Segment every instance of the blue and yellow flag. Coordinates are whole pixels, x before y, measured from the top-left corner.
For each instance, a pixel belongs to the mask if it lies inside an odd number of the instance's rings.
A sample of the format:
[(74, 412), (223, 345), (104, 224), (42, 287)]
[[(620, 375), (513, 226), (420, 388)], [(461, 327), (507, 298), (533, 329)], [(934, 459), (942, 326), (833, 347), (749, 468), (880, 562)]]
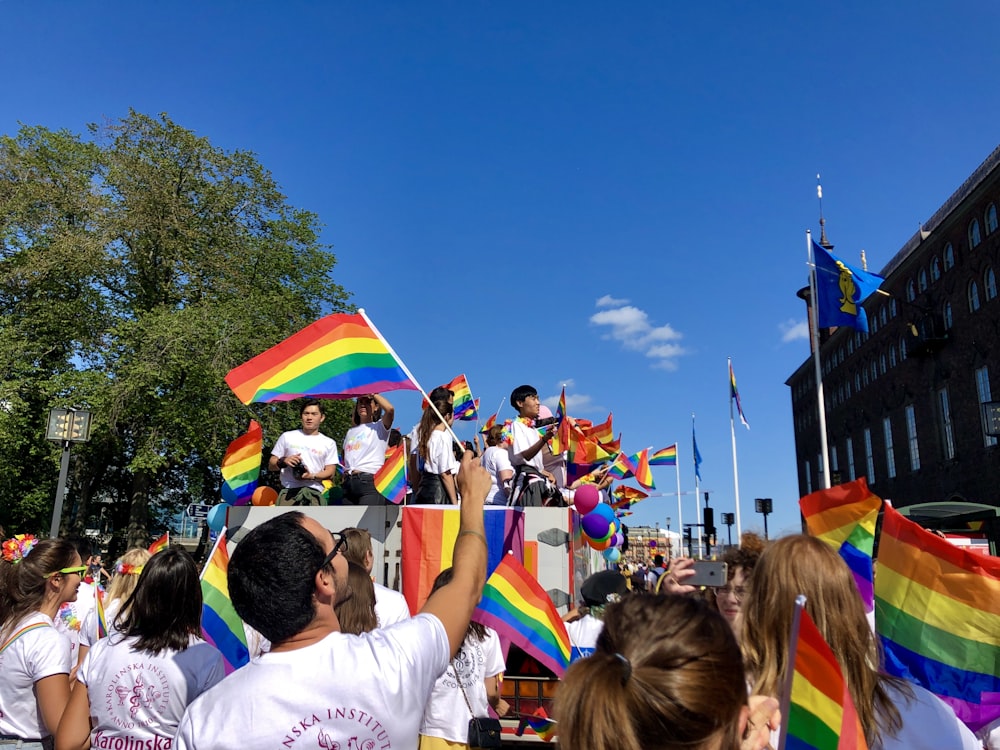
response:
[(878, 289), (884, 279), (880, 276), (848, 265), (813, 240), (816, 275), (818, 328), (849, 326), (863, 332), (868, 332), (868, 325), (865, 311), (862, 306), (863, 301)]

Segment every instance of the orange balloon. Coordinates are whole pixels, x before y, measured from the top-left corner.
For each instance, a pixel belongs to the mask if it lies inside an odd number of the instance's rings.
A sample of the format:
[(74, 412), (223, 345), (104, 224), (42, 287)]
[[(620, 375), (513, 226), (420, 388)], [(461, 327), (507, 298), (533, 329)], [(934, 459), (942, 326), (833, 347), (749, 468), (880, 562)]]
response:
[(278, 494), (273, 488), (265, 486), (255, 488), (251, 500), (252, 505), (257, 506), (271, 506), (275, 504)]
[(603, 541), (596, 540), (584, 534), (583, 537), (585, 542), (594, 550), (601, 551), (610, 548), (613, 536), (611, 535)]

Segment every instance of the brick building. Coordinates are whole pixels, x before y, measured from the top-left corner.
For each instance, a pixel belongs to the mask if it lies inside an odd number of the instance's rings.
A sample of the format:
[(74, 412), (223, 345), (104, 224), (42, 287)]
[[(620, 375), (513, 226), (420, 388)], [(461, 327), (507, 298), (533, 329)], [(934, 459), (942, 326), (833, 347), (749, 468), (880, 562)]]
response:
[[(873, 491), (902, 509), (909, 506), (913, 515), (931, 518), (963, 513), (962, 521), (995, 515), (1000, 503), (1000, 446), (996, 437), (1000, 395), (1000, 303), (997, 280), (1000, 269), (1000, 150), (999, 146), (879, 273), (886, 278), (881, 288), (891, 296), (873, 295), (864, 303), (870, 330), (868, 335), (846, 328), (821, 331), (820, 346), (832, 485), (864, 475)], [(788, 379), (792, 400), (799, 488), (803, 495), (823, 487), (814, 366), (811, 355)], [(808, 288), (799, 293), (809, 303)]]

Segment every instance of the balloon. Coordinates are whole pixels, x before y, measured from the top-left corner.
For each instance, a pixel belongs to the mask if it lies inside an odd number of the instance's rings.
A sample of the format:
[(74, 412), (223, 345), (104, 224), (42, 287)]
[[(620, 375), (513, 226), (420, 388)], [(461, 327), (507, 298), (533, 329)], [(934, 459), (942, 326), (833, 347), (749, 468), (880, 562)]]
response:
[(207, 524), (212, 531), (219, 533), (225, 527), (226, 523), (227, 512), (229, 507), (227, 503), (220, 503), (210, 508), (207, 518)]
[(611, 539), (611, 543), (612, 547), (620, 547), (624, 542), (624, 536), (619, 532), (617, 532), (612, 535)]
[(585, 515), (594, 510), (600, 502), (600, 493), (594, 485), (590, 484), (585, 484), (576, 489), (574, 495), (574, 506), (579, 513)]
[(251, 500), (253, 506), (271, 506), (275, 504), (278, 494), (273, 488), (265, 486), (255, 488)]
[(584, 516), (581, 522), (582, 529), (587, 536), (595, 540), (602, 541), (609, 538), (611, 534), (611, 523), (602, 515), (595, 511)]
[(591, 548), (598, 551), (604, 550), (610, 547), (610, 537), (602, 541), (595, 540), (585, 535), (584, 539)]
[(603, 556), (606, 561), (614, 563), (620, 560), (621, 556), (620, 550), (614, 547), (612, 547), (603, 551)]

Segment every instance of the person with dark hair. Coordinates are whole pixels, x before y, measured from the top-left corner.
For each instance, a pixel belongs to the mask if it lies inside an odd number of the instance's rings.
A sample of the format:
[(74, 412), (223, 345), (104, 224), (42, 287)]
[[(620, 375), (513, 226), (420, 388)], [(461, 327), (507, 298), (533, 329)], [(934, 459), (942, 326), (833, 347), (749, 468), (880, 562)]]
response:
[(606, 607), (629, 593), (626, 578), (617, 570), (604, 570), (589, 576), (582, 584), (580, 592), (584, 605), (582, 609), (571, 610), (564, 618), (571, 645), (571, 660), (591, 655), (595, 651), (597, 639), (602, 629)]
[[(410, 618), (409, 606), (401, 593), (373, 581), (375, 603), (374, 606), (378, 627), (383, 627)], [(365, 529), (350, 527), (341, 532), (345, 541), (343, 554), (349, 562), (361, 566), (369, 577), (374, 567), (374, 556), (370, 532)]]
[(571, 664), (555, 697), (554, 717), (557, 721), (560, 746), (593, 750), (731, 750), (767, 747), (769, 726), (777, 727), (777, 700), (754, 700), (754, 711), (749, 706), (740, 650), (726, 621), (700, 599), (671, 595), (640, 595), (626, 597), (608, 606), (594, 654)]
[(56, 750), (84, 750), (92, 748), (116, 748), (169, 747), (187, 704), (224, 678), (223, 654), (201, 639), (202, 595), (197, 566), (190, 554), (180, 547), (170, 547), (155, 554), (144, 566), (135, 588), (114, 620), (115, 632), (94, 644), (85, 658), (77, 678), (81, 686), (74, 690), (56, 735)]
[[(468, 747), (467, 743), (470, 719), (488, 717), (490, 707), (497, 708), (500, 704), (499, 680), (506, 666), (497, 632), (479, 623), (470, 622), (462, 645), (446, 669), (436, 680), (431, 697), (425, 708), (420, 730), (420, 750), (445, 750), (456, 747)], [(452, 581), (452, 568), (446, 568), (437, 575), (431, 590), (431, 594)]]
[[(419, 491), (423, 462), (419, 455), (418, 447), (419, 441), (420, 420), (407, 435), (409, 449), (407, 475), (412, 496), (416, 497)], [(453, 410), (454, 392), (445, 386), (438, 386), (431, 391), (422, 407), (424, 413), (429, 409), (428, 404), (433, 403), (438, 406), (441, 402), (446, 402)], [(424, 417), (422, 412), (421, 421)]]
[(37, 539), (29, 534), (20, 534), (3, 542), (0, 563), (0, 708), (0, 741), (33, 750), (49, 747), (70, 696), (69, 676), (73, 665), (70, 641), (55, 629), (53, 621), (61, 605), (75, 599), (86, 568), (73, 544), (61, 539)]
[(300, 409), (301, 428), (282, 433), (274, 444), (267, 468), (272, 472), (280, 471), (280, 477), (283, 488), (276, 502), (278, 506), (297, 505), (307, 505), (314, 506), (323, 504), (322, 495), (324, 489), (323, 480), (332, 479), (339, 461), (336, 443), (333, 439), (320, 432), (320, 426), (325, 420), (325, 409), (318, 399), (306, 399)]
[[(458, 504), (458, 494), (456, 490), (455, 477), (458, 470), (458, 465), (452, 445), (451, 433), (448, 429), (453, 422), (453, 406), (446, 401), (434, 402), (437, 412), (430, 408), (425, 409), (418, 427), (418, 455), (423, 464), (420, 476), (419, 489), (413, 502), (419, 504)], [(446, 420), (441, 422), (438, 413)]]
[(387, 500), (375, 489), (374, 475), (383, 466), (394, 415), (394, 406), (381, 394), (371, 394), (357, 397), (352, 418), (353, 425), (346, 433), (343, 444), (344, 495), (346, 502), (356, 505), (383, 506)]
[(751, 532), (745, 532), (741, 538), (741, 546), (729, 549), (723, 556), (722, 561), (727, 564), (727, 584), (723, 587), (709, 589), (710, 595), (714, 595), (717, 608), (733, 628), (738, 641), (742, 639), (743, 609), (742, 604), (749, 589), (754, 569), (766, 544), (763, 538)]
[(520, 415), (511, 423), (509, 448), (510, 462), (515, 472), (512, 482), (509, 503), (521, 506), (543, 506), (549, 499), (559, 495), (555, 477), (544, 468), (544, 449), (556, 433), (556, 429), (549, 429), (541, 436), (534, 425), (539, 413), (540, 404), (537, 391), (532, 385), (522, 385), (513, 390), (510, 397), (510, 404)]
[(465, 453), (458, 479), (463, 498), (453, 557), (453, 580), (430, 596), (416, 617), (357, 636), (342, 633), (334, 606), (349, 596), (347, 561), (341, 553), (346, 540), (298, 512), (283, 513), (250, 530), (232, 553), (228, 574), (229, 593), (238, 615), (271, 642), (271, 648), (189, 705), (173, 745), (174, 749), (261, 750), (284, 746), (416, 749), (421, 717), (437, 676), (442, 673), (465, 639), (468, 625), (485, 583), (486, 555), (483, 504), (490, 477)]
[(373, 583), (367, 571), (360, 565), (348, 560), (348, 575), (347, 584), (351, 595), (334, 606), (342, 633), (358, 635), (374, 630), (378, 625), (375, 609), (375, 595)]

